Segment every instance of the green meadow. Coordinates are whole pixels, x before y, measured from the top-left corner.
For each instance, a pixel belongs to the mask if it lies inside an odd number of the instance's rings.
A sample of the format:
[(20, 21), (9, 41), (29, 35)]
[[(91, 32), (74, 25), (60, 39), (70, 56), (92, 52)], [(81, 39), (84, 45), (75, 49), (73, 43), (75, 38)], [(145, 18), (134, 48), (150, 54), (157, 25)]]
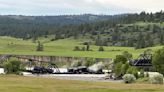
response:
[(134, 84), (115, 83), (101, 82), (94, 82), (80, 81), (62, 80), (57, 79), (53, 78), (49, 78), (31, 77), (27, 77), (12, 75), (1, 75), (0, 78), (0, 92), (164, 92), (164, 86), (162, 85), (143, 84), (134, 83)]
[(163, 47), (164, 46), (159, 46), (142, 49), (136, 49), (132, 47), (114, 47), (112, 46), (104, 47), (105, 51), (103, 52), (99, 52), (98, 49), (100, 47), (92, 45), (89, 47), (93, 50), (91, 51), (73, 51), (73, 50), (75, 46), (84, 47), (84, 45), (82, 45), (82, 42), (88, 41), (88, 39), (83, 39), (75, 40), (71, 38), (58, 40), (56, 41), (49, 41), (49, 39), (47, 38), (40, 38), (40, 40), (42, 43), (45, 42), (44, 45), (44, 51), (40, 52), (37, 52), (36, 49), (37, 43), (33, 43), (32, 40), (26, 40), (18, 39), (10, 37), (0, 37), (0, 54), (8, 54), (25, 55), (43, 55), (60, 56), (77, 57), (85, 57), (102, 58), (115, 58), (116, 55), (120, 54), (125, 51), (127, 51), (133, 54), (133, 57), (136, 58), (142, 53), (146, 50), (148, 49), (152, 49), (153, 52)]

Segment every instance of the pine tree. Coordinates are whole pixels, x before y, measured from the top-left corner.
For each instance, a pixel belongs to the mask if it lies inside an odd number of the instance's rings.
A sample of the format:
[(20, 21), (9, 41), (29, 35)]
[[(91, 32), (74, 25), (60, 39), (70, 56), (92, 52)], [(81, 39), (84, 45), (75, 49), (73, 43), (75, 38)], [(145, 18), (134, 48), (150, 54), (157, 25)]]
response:
[(90, 47), (89, 42), (86, 47), (86, 50), (89, 51), (90, 49)]
[(137, 38), (136, 49), (145, 48), (146, 46), (145, 47), (145, 42), (144, 35), (141, 33), (140, 33)]
[(40, 43), (40, 41), (38, 41), (38, 45), (37, 46), (36, 51), (43, 51), (43, 44)]

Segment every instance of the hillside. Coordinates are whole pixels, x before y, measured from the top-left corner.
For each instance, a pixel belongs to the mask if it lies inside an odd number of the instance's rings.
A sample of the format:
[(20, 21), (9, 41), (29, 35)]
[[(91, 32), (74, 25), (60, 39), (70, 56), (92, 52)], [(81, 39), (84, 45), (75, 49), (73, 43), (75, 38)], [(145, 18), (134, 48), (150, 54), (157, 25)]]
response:
[(92, 45), (101, 46), (116, 46), (131, 47), (135, 47), (136, 49), (162, 45), (164, 44), (164, 11), (159, 11), (161, 12), (151, 13), (142, 12), (139, 14), (130, 14), (112, 15), (114, 16), (106, 15), (92, 15), (88, 14), (84, 15), (73, 15), (51, 16), (22, 16), (12, 15), (0, 16), (0, 36), (9, 36), (18, 38), (22, 38), (26, 40), (31, 39), (33, 39), (34, 42), (38, 40), (38, 38), (43, 37), (48, 37), (49, 35), (53, 35), (52, 40), (66, 39), (70, 38), (79, 39), (83, 38), (85, 39), (89, 39), (93, 42), (87, 42)]
[(60, 28), (66, 25), (77, 25), (86, 23), (90, 23), (104, 21), (112, 18), (112, 16), (108, 15), (97, 15), (85, 14), (83, 15), (70, 15), (52, 16), (32, 16), (14, 15), (1, 15), (0, 18), (0, 35), (3, 36), (11, 36), (21, 38), (30, 38), (35, 37), (52, 34), (53, 33), (57, 31), (59, 31)]
[[(91, 51), (73, 51), (74, 47), (77, 46), (81, 47), (85, 47), (85, 45), (82, 45), (81, 42), (86, 41), (88, 41), (88, 39), (83, 39), (75, 40), (71, 38), (58, 40), (56, 41), (51, 41), (47, 43), (44, 44), (44, 51), (40, 52), (37, 52), (36, 49), (37, 43), (33, 43), (32, 40), (25, 40), (8, 37), (0, 37), (0, 50), (1, 48), (0, 54), (9, 54), (26, 55), (44, 55), (61, 56), (79, 57), (86, 57), (103, 58), (115, 58), (116, 55), (120, 54), (125, 51), (127, 51), (133, 54), (133, 57), (136, 58), (142, 53), (146, 50), (148, 49), (152, 49), (152, 51), (155, 51), (161, 48), (162, 48), (162, 46), (150, 47), (152, 48), (138, 49), (136, 50), (135, 48), (131, 47), (108, 47), (104, 47), (105, 51), (103, 52), (99, 52), (98, 50), (99, 46), (92, 45), (89, 47), (93, 50)], [(47, 38), (40, 38), (40, 41), (43, 42), (49, 41), (49, 39)]]
[(76, 24), (86, 23), (90, 23), (98, 21), (102, 21), (107, 20), (112, 18), (112, 16), (108, 15), (96, 15), (88, 14), (84, 14), (82, 15), (67, 15), (51, 16), (32, 16), (16, 15), (2, 15), (0, 16), (1, 22), (2, 23), (11, 22), (9, 23), (13, 22), (12, 23), (14, 22), (19, 23), (35, 23), (48, 24), (61, 25)]

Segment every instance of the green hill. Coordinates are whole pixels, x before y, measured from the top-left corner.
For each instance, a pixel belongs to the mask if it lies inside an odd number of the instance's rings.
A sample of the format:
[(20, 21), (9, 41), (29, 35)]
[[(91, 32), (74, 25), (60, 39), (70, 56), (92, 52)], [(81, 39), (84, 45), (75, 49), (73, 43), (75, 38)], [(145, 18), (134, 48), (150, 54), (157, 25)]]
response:
[[(44, 51), (39, 52), (37, 51), (36, 50), (37, 43), (33, 43), (32, 40), (26, 40), (18, 39), (10, 37), (0, 37), (0, 54), (9, 54), (26, 55), (44, 55), (61, 56), (79, 57), (86, 57), (103, 58), (115, 58), (116, 55), (120, 54), (124, 51), (128, 51), (128, 52), (132, 53), (134, 58), (137, 58), (139, 54), (143, 53), (146, 49), (152, 49), (153, 51), (157, 51), (155, 50), (162, 48), (162, 46), (150, 47), (151, 48), (138, 49), (136, 50), (135, 48), (131, 47), (120, 47), (106, 46), (104, 47), (105, 51), (103, 52), (99, 52), (98, 50), (99, 46), (92, 45), (89, 47), (93, 50), (91, 51), (73, 51), (73, 50), (75, 46), (84, 47), (85, 45), (80, 44), (85, 41), (88, 41), (88, 39), (82, 39), (76, 40), (71, 38), (63, 39), (55, 41), (51, 41), (44, 44)], [(47, 41), (50, 39), (46, 38), (40, 38), (40, 40), (42, 43)]]
[[(164, 11), (159, 11), (161, 12), (151, 13), (142, 12), (139, 14), (130, 14), (112, 15), (114, 16), (106, 15), (92, 15), (88, 14), (84, 15), (76, 15), (54, 16), (20, 16), (14, 15), (10, 16), (8, 15), (0, 16), (0, 37), (0, 52), (2, 54), (9, 54), (42, 55), (64, 56), (79, 57), (84, 57), (107, 58), (113, 58), (117, 55), (123, 53), (121, 52), (127, 51), (133, 54), (134, 58), (136, 58), (147, 49), (151, 49), (154, 51), (160, 48), (164, 45)], [(75, 46), (79, 46), (76, 48), (84, 49), (88, 43), (90, 46), (90, 51), (74, 51)], [(44, 47), (44, 51), (36, 51), (37, 43), (39, 40)], [(98, 51), (98, 50), (101, 45), (106, 50), (102, 52)]]

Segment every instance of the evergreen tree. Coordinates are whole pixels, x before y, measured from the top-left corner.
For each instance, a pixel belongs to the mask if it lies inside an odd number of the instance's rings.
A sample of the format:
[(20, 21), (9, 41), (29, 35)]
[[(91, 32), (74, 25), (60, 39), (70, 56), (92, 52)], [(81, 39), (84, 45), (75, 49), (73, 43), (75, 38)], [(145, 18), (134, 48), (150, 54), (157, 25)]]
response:
[(89, 42), (86, 46), (86, 50), (89, 51), (90, 51), (90, 47)]
[(160, 37), (159, 35), (160, 39), (160, 44), (163, 45), (164, 45), (164, 32), (162, 30), (160, 33)]
[(146, 46), (145, 45), (145, 41), (144, 37), (142, 33), (140, 33), (137, 38), (136, 49), (145, 48)]
[(38, 41), (38, 45), (37, 46), (36, 51), (43, 51), (43, 44), (40, 43), (40, 41)]
[(153, 40), (150, 34), (147, 34), (145, 38), (146, 43), (145, 41), (145, 47), (152, 47), (154, 43), (153, 44)]

